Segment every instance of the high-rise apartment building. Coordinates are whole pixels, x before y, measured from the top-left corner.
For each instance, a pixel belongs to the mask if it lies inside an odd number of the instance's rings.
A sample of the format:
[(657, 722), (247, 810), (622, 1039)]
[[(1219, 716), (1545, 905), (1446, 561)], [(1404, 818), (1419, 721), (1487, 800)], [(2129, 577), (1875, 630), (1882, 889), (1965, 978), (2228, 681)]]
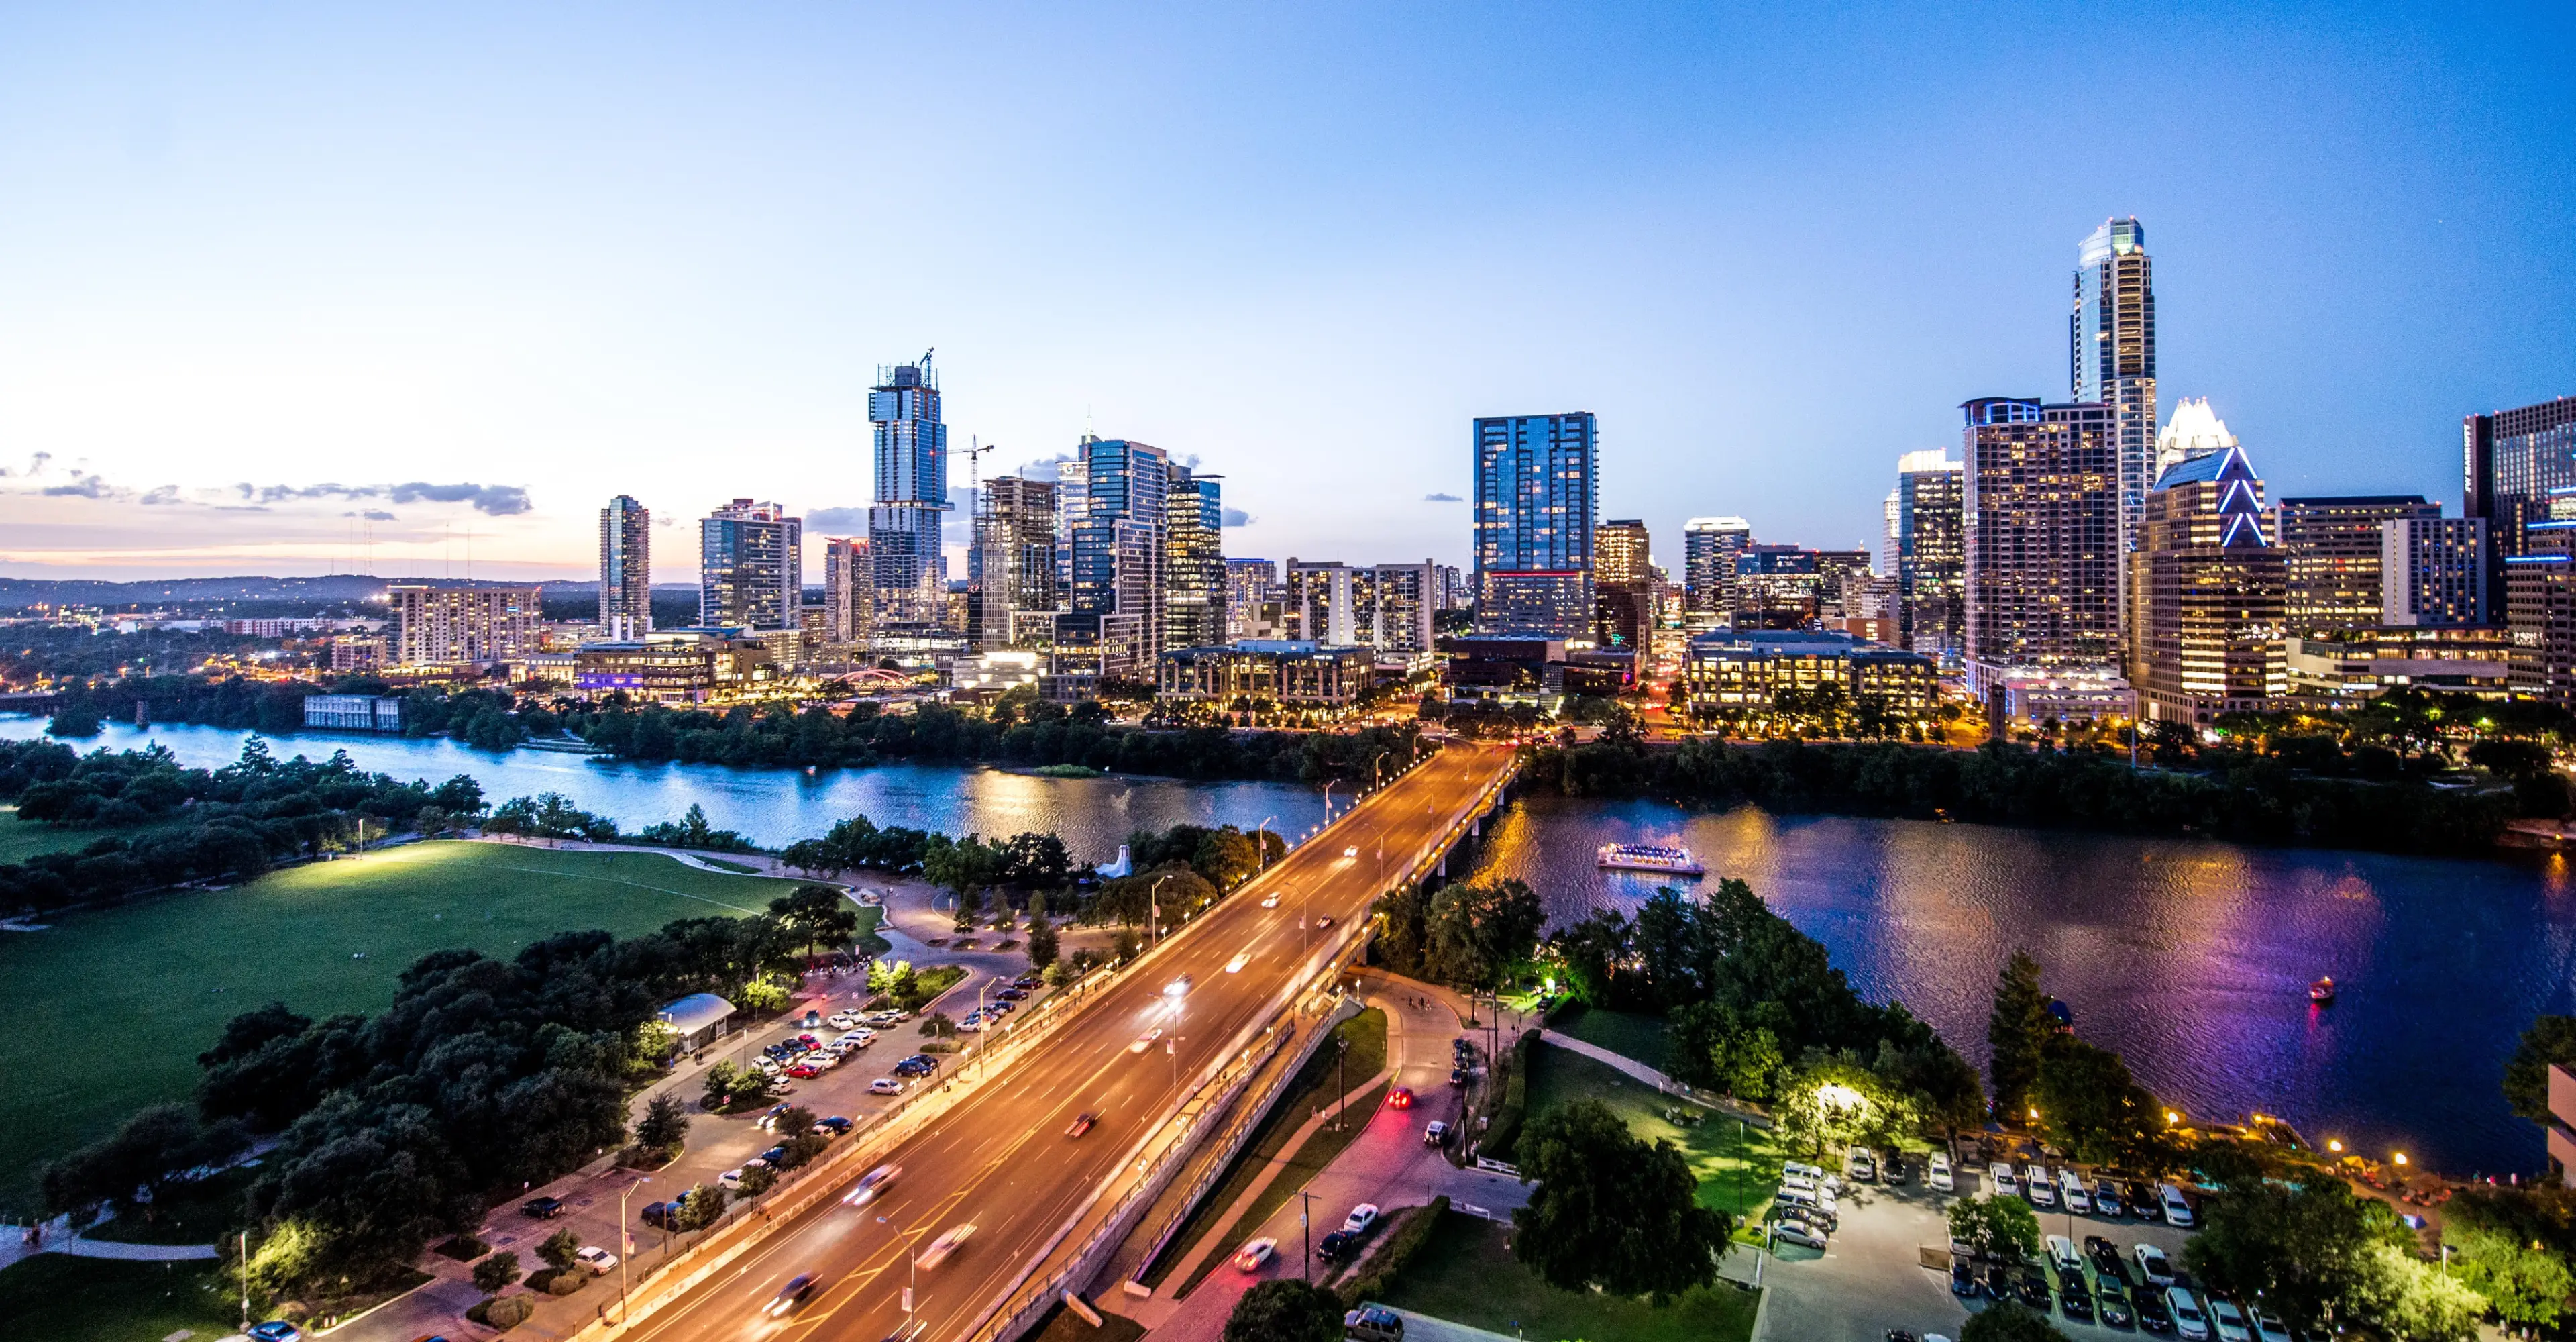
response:
[(399, 584), (388, 587), (388, 602), (396, 624), (395, 663), (405, 666), (486, 666), (540, 651), (543, 589), (535, 586), (487, 586), (439, 587)]
[(1200, 474), (1177, 463), (1170, 465), (1166, 499), (1166, 545), (1163, 646), (1167, 648), (1223, 646), (1226, 642), (1225, 570), (1222, 549), (1222, 510), (1219, 477)]
[(1938, 449), (1905, 453), (1899, 458), (1897, 486), (1888, 499), (1888, 562), (1884, 567), (1895, 588), (1893, 617), (1901, 645), (1946, 665), (1958, 662), (1964, 639), (1965, 552), (1964, 547), (1964, 465)]
[(2550, 401), (2489, 414), (2474, 414), (2464, 418), (2464, 516), (2487, 521), (2491, 570), (2501, 560), (2535, 552), (2526, 532), (2532, 525), (2550, 519), (2550, 491), (2576, 486), (2576, 397), (2561, 397)]
[(941, 526), (948, 503), (946, 474), (947, 439), (937, 381), (927, 353), (919, 363), (881, 368), (869, 399), (874, 451), (874, 500), (869, 513), (870, 552), (876, 567), (876, 608), (881, 623), (922, 627), (940, 624), (946, 604), (947, 574)]
[(739, 497), (701, 521), (700, 627), (746, 627), (762, 631), (794, 629), (800, 626), (802, 602), (801, 519), (787, 516), (783, 506)]
[(875, 569), (869, 541), (861, 538), (826, 538), (821, 636), (823, 643), (845, 647), (864, 647), (874, 636)]
[(1078, 457), (1056, 462), (1056, 521), (1057, 587), (1060, 599), (1067, 598), (1072, 590), (1072, 562), (1075, 530), (1087, 512), (1088, 486), (1086, 464)]
[(1057, 546), (1057, 482), (1002, 475), (983, 483), (975, 500), (974, 543), (969, 552), (968, 635), (976, 650), (989, 650), (1013, 645), (1014, 615), (1055, 611), (1059, 605)]
[(1815, 627), (1825, 616), (1827, 585), (1840, 577), (1822, 568), (1820, 553), (1794, 544), (1749, 544), (1737, 558), (1733, 584), (1734, 606), (1730, 614), (1731, 627), (1738, 630), (1795, 630)]
[(2392, 626), (2451, 626), (2487, 624), (2491, 618), (2487, 523), (2477, 518), (2406, 517), (2383, 522), (2381, 532), (2382, 624)]
[(1292, 557), (1287, 561), (1282, 606), (1287, 638), (1332, 646), (1364, 646), (1391, 657), (1415, 656), (1432, 651), (1433, 618), (1439, 593), (1439, 566), (1429, 562), (1353, 566), (1339, 561), (1306, 561)]
[(1170, 465), (1166, 451), (1146, 444), (1087, 436), (1078, 446), (1085, 502), (1074, 528), (1069, 610), (1056, 621), (1056, 655), (1060, 670), (1087, 669), (1107, 678), (1150, 680), (1163, 645)]
[(1702, 517), (1685, 522), (1683, 578), (1687, 626), (1695, 632), (1707, 632), (1726, 620), (1735, 609), (1736, 560), (1752, 543), (1749, 522), (1739, 517)]
[(2526, 520), (2518, 526), (2523, 552), (2502, 559), (2511, 643), (2509, 679), (2512, 693), (2576, 709), (2576, 520)]
[(1567, 414), (1477, 418), (1471, 429), (1474, 468), (1475, 564), (1479, 630), (1549, 637), (1585, 637), (1593, 622), (1592, 579), (1594, 532), (1598, 494), (1596, 417), (1587, 411)]
[(598, 608), (603, 637), (613, 640), (637, 639), (652, 628), (650, 596), (650, 513), (637, 500), (623, 494), (616, 496), (601, 510)]
[(2155, 481), (2158, 446), (2154, 295), (2142, 224), (2132, 217), (2108, 220), (2080, 244), (2070, 328), (2071, 401), (2078, 404), (2099, 403), (2108, 411), (2104, 430), (2116, 459), (2119, 498), (2118, 549), (2133, 550), (2145, 494)]
[(2273, 709), (2289, 691), (2282, 627), (2286, 582), (2284, 555), (2264, 536), (2262, 487), (2241, 447), (2185, 461), (2167, 470), (2147, 498), (2137, 550), (2129, 556), (2131, 594), (2130, 677), (2146, 717), (2203, 727), (2221, 713)]
[(2111, 406), (2099, 404), (2045, 405), (2036, 398), (1995, 397), (1964, 402), (1962, 511), (1965, 558), (1964, 645), (1971, 688), (1982, 695), (2014, 669), (2106, 670), (2116, 665), (2121, 634), (2120, 468)]
[(1595, 641), (1603, 649), (1644, 652), (1648, 647), (1654, 622), (1653, 604), (1655, 581), (1649, 551), (1649, 535), (1642, 519), (1606, 521), (1597, 528), (1594, 539)]
[(2417, 495), (2287, 497), (2274, 504), (2268, 532), (2284, 554), (2286, 568), (2285, 627), (2292, 638), (2311, 637), (2331, 631), (2374, 627), (2382, 623), (2382, 530), (2391, 521), (2439, 518), (2440, 506)]
[[(1282, 598), (1277, 564), (1272, 560), (1256, 558), (1227, 558), (1225, 562), (1226, 600), (1226, 641), (1231, 642), (1252, 637), (1275, 638), (1283, 635), (1269, 631), (1269, 622), (1265, 617), (1264, 606), (1275, 606)], [(1253, 631), (1257, 626), (1266, 631), (1258, 634)]]

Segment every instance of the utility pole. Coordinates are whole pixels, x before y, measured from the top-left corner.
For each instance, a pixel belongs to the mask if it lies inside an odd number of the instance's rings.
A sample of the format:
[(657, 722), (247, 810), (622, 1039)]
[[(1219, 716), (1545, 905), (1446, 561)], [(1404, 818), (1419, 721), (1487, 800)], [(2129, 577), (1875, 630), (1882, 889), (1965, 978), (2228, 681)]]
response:
[(1337, 1132), (1343, 1130), (1348, 1101), (1347, 1086), (1347, 1056), (1349, 1045), (1348, 1037), (1336, 1034), (1337, 1052), (1337, 1082), (1339, 1097), (1334, 1127)]
[(1301, 1188), (1296, 1194), (1301, 1200), (1301, 1237), (1304, 1242), (1304, 1265), (1302, 1274), (1307, 1284), (1311, 1285), (1312, 1264), (1311, 1207), (1314, 1194)]
[(246, 1335), (250, 1327), (249, 1312), (247, 1265), (247, 1233), (245, 1229), (239, 1236), (241, 1271), (241, 1325), (243, 1331)]
[(624, 1251), (619, 1257), (620, 1281), (619, 1300), (621, 1326), (626, 1322), (628, 1315), (629, 1262), (634, 1252), (633, 1236), (626, 1228), (627, 1200), (634, 1190), (651, 1181), (650, 1177), (637, 1179), (620, 1193), (618, 1222)]

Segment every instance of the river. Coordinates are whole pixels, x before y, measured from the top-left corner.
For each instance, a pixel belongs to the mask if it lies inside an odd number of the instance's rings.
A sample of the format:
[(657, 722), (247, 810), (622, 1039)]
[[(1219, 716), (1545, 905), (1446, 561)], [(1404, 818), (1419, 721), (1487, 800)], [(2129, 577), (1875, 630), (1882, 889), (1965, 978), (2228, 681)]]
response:
[[(2015, 946), (2042, 960), (2046, 988), (2072, 1006), (2079, 1035), (2123, 1052), (2144, 1085), (2193, 1114), (2232, 1120), (2254, 1110), (2284, 1116), (2314, 1141), (2340, 1137), (2352, 1150), (2460, 1173), (2541, 1167), (2540, 1131), (2509, 1113), (2496, 1086), (2502, 1064), (2533, 1014), (2576, 1011), (2576, 877), (2562, 858), (2468, 861), (1851, 817), (1790, 816), (1539, 796), (1513, 803), (1474, 857), (1476, 873), (1522, 876), (1542, 893), (1558, 923), (1605, 905), (1629, 909), (1653, 891), (1654, 879), (1595, 871), (1591, 855), (1604, 841), (1683, 841), (1718, 875), (1745, 878), (1771, 906), (1822, 942), (1865, 997), (1902, 1000), (1981, 1066), (1992, 978)], [(473, 774), (492, 800), (553, 789), (632, 828), (704, 805), (711, 821), (771, 846), (821, 831), (847, 814), (952, 833), (1058, 832), (1085, 861), (1107, 859), (1129, 831), (1181, 822), (1258, 824), (1294, 835), (1321, 818), (1321, 797), (1296, 785), (1136, 779), (1060, 780), (986, 769), (904, 766), (822, 773), (614, 763), (526, 749), (496, 756), (438, 739), (294, 736), (272, 742), (279, 754), (347, 749), (360, 766), (406, 778)], [(191, 766), (230, 763), (246, 733), (170, 725), (143, 732), (120, 726), (85, 744), (127, 748), (158, 739)], [(2303, 985), (2326, 973), (2343, 988), (2335, 1006), (2311, 1008)], [(0, 719), (0, 738), (38, 735), (41, 719)]]

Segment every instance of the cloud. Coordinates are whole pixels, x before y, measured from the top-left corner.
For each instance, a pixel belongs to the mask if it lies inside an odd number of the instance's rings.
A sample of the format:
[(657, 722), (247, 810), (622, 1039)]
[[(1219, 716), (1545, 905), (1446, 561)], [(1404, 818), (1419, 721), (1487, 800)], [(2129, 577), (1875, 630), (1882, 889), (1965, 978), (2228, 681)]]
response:
[(1226, 527), (1241, 527), (1249, 525), (1255, 520), (1246, 512), (1240, 508), (1226, 507), (1221, 509), (1221, 526)]
[(832, 535), (863, 534), (867, 527), (868, 509), (864, 507), (828, 507), (810, 510), (805, 517), (805, 525), (809, 530)]
[(0, 478), (29, 477), (42, 473), (51, 458), (50, 453), (40, 451), (32, 454), (29, 464), (24, 468), (16, 471), (4, 466), (0, 466)]
[(1049, 457), (1024, 463), (1016, 469), (1015, 474), (1027, 478), (1052, 481), (1058, 478), (1057, 465), (1077, 459), (1072, 453), (1059, 452)]
[(391, 521), (398, 520), (394, 513), (378, 509), (368, 509), (341, 513), (344, 518), (353, 518), (371, 521)]
[(1424, 501), (1431, 502), (1458, 502), (1464, 500), (1459, 496), (1444, 492), (1434, 492), (1424, 495)]
[(177, 486), (165, 485), (148, 491), (141, 495), (138, 501), (144, 506), (178, 505), (184, 502)]
[(100, 476), (74, 470), (71, 483), (46, 487), (39, 492), (46, 497), (78, 497), (96, 500), (122, 500), (132, 497), (131, 491), (107, 484)]
[(411, 482), (398, 484), (354, 486), (328, 483), (300, 487), (281, 485), (257, 487), (244, 483), (235, 487), (241, 499), (266, 504), (303, 499), (339, 498), (352, 499), (382, 498), (399, 505), (418, 502), (469, 503), (476, 511), (495, 516), (507, 516), (530, 512), (533, 506), (525, 489), (518, 486)]

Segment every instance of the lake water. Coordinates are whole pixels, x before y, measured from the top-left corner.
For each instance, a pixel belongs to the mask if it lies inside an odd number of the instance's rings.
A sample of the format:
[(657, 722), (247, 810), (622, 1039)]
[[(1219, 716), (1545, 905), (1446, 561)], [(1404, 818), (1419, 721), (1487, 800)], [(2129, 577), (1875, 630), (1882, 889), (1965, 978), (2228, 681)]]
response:
[[(2576, 1011), (2576, 876), (2562, 859), (2463, 861), (1846, 817), (1774, 816), (1752, 808), (1706, 813), (1659, 803), (1534, 797), (1517, 802), (1493, 826), (1475, 869), (1529, 880), (1561, 923), (1603, 904), (1630, 909), (1653, 891), (1654, 878), (1596, 871), (1592, 855), (1601, 842), (1680, 839), (1718, 875), (1744, 877), (1770, 905), (1822, 942), (1865, 997), (1902, 1000), (1981, 1066), (1992, 978), (2015, 946), (2042, 960), (2047, 988), (2071, 1005), (2082, 1036), (2123, 1053), (2146, 1086), (2195, 1114), (2232, 1120), (2254, 1110), (2284, 1116), (2316, 1142), (2339, 1136), (2351, 1149), (2458, 1172), (2538, 1169), (2545, 1159), (2539, 1130), (2509, 1114), (2496, 1087), (2502, 1064), (2533, 1014)], [(280, 755), (347, 749), (360, 766), (406, 778), (473, 774), (492, 800), (554, 790), (633, 829), (703, 804), (712, 822), (772, 846), (820, 832), (850, 814), (950, 833), (1055, 831), (1086, 861), (1107, 859), (1130, 831), (1188, 821), (1301, 832), (1322, 817), (1321, 796), (1295, 785), (1133, 779), (1058, 780), (992, 770), (902, 765), (818, 774), (698, 765), (632, 765), (526, 750), (496, 755), (440, 740), (295, 735), (271, 742)], [(162, 742), (190, 766), (230, 763), (246, 733), (172, 725), (143, 732), (115, 726), (82, 748)], [(2304, 984), (2330, 973), (2343, 990), (2336, 1006), (2310, 1008)], [(42, 720), (0, 717), (0, 738), (39, 735)]]

